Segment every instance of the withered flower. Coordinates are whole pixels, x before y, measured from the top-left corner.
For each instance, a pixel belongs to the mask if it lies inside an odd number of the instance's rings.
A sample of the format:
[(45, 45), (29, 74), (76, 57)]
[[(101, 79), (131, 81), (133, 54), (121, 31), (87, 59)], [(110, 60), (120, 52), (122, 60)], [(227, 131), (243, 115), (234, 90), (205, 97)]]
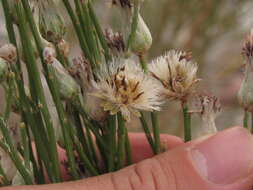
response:
[(204, 135), (213, 134), (217, 132), (216, 123), (215, 125), (215, 120), (217, 116), (220, 112), (221, 110), (221, 106), (219, 101), (218, 98), (212, 95), (199, 95), (200, 105), (200, 115), (202, 120), (202, 124), (201, 135)]
[(251, 32), (251, 34), (247, 36), (246, 40), (242, 49), (242, 55), (244, 56), (245, 60), (246, 63), (245, 68), (244, 78), (239, 91), (238, 94), (238, 99), (241, 106), (246, 110), (252, 112), (253, 110), (253, 85), (252, 87), (253, 79), (253, 32)]
[(120, 32), (114, 32), (110, 29), (106, 29), (105, 32), (105, 36), (108, 46), (111, 50), (114, 55), (116, 56), (125, 51), (125, 45), (124, 41), (123, 36)]

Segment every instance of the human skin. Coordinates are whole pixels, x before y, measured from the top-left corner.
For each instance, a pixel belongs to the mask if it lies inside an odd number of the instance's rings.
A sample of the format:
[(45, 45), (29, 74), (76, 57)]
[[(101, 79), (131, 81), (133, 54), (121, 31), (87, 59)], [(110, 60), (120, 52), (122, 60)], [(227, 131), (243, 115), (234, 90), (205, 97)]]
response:
[(134, 159), (136, 163), (117, 172), (111, 173), (96, 177), (93, 177), (77, 181), (48, 185), (34, 186), (8, 187), (0, 188), (0, 190), (53, 190), (57, 189), (64, 190), (248, 190), (252, 189), (253, 181), (253, 136), (247, 130), (240, 127), (234, 127), (218, 133), (215, 135), (201, 138), (185, 144), (176, 137), (166, 135), (162, 136), (162, 143), (168, 145), (168, 151), (157, 156), (153, 156), (143, 134), (133, 134), (131, 137)]

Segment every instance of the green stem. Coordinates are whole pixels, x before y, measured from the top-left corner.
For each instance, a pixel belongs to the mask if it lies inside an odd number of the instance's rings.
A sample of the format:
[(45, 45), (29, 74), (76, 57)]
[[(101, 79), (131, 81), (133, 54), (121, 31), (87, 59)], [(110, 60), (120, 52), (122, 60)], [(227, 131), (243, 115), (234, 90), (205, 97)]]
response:
[(108, 161), (108, 172), (111, 172), (115, 170), (115, 155), (117, 146), (116, 145), (116, 127), (117, 129), (116, 122), (117, 122), (116, 115), (111, 116), (110, 114), (108, 121), (108, 127), (109, 131), (108, 129), (109, 137), (109, 148), (110, 146), (109, 150), (110, 150)]
[(6, 186), (10, 185), (10, 183), (7, 177), (5, 172), (4, 171), (4, 170), (1, 165), (0, 163), (0, 176), (2, 181), (1, 182), (1, 186)]
[[(160, 135), (159, 126), (157, 117), (157, 113), (155, 112), (151, 112), (151, 117), (153, 133), (153, 139), (152, 137), (149, 129), (144, 117), (143, 113), (141, 113), (141, 120), (143, 128), (150, 145), (153, 150), (154, 154), (158, 154), (161, 152), (161, 148)], [(145, 74), (146, 73), (148, 72), (147, 64), (145, 60), (145, 58), (143, 54), (140, 54), (139, 56), (139, 60), (142, 68)]]
[(191, 116), (188, 111), (188, 106), (185, 104), (183, 104), (183, 109), (184, 125), (184, 138), (185, 142), (187, 142), (191, 140)]
[(155, 112), (151, 112), (151, 117), (152, 125), (154, 140), (154, 150), (155, 152), (153, 153), (158, 154), (161, 152), (161, 146), (160, 137), (159, 126), (158, 122), (157, 113)]
[(95, 66), (95, 62), (92, 57), (91, 54), (91, 53), (85, 39), (83, 31), (80, 25), (72, 8), (70, 2), (69, 4), (69, 0), (63, 0), (64, 5), (70, 17), (75, 29), (77, 36), (79, 40), (80, 46), (85, 55), (91, 63), (93, 68)]
[[(10, 115), (12, 106), (14, 101), (15, 84), (14, 77), (16, 76), (10, 76), (9, 79), (8, 84), (8, 88), (6, 93), (7, 95), (7, 101), (5, 110), (4, 114), (4, 118), (6, 122), (7, 121)], [(12, 72), (10, 72), (10, 75), (15, 74)]]
[(118, 122), (118, 152), (117, 152), (118, 154), (118, 158), (117, 169), (120, 169), (124, 167), (125, 163), (126, 154), (125, 149), (126, 137), (126, 133), (125, 122), (123, 118), (121, 113), (119, 113), (117, 114)]
[(22, 161), (19, 156), (18, 153), (17, 149), (15, 147), (9, 134), (9, 132), (6, 124), (3, 118), (0, 118), (0, 129), (4, 138), (5, 142), (1, 142), (0, 144), (1, 148), (3, 148), (10, 156), (13, 162), (19, 171), (23, 178), (26, 184), (29, 185), (33, 184), (33, 181), (31, 175), (26, 168), (22, 163)]
[(145, 73), (149, 72), (148, 71), (147, 64), (145, 58), (146, 57), (142, 54), (139, 55), (139, 60), (142, 68)]
[(89, 0), (88, 5), (88, 7), (91, 19), (93, 22), (95, 28), (102, 47), (103, 47), (105, 56), (107, 62), (111, 61), (112, 58), (111, 57), (110, 53), (109, 48), (106, 41), (102, 30), (98, 20), (94, 11), (90, 2)]
[(21, 136), (22, 142), (24, 153), (24, 155), (23, 155), (26, 168), (30, 169), (30, 152), (29, 145), (28, 136), (26, 132), (26, 127), (24, 123), (21, 123), (20, 126)]
[[(53, 169), (55, 173), (55, 178), (56, 182), (60, 182), (60, 167), (58, 155), (56, 145), (56, 140), (52, 123), (51, 116), (50, 116), (47, 104), (40, 77), (39, 71), (37, 66), (36, 59), (33, 53), (33, 48), (30, 39), (28, 35), (28, 28), (24, 13), (25, 13), (28, 20), (34, 36), (37, 45), (41, 56), (42, 56), (42, 45), (40, 37), (33, 19), (32, 12), (30, 8), (27, 0), (22, 0), (22, 4), (21, 6), (20, 1), (16, 2), (16, 10), (19, 20), (19, 30), (23, 48), (25, 53), (25, 62), (27, 67), (29, 78), (31, 95), (33, 100), (41, 111), (44, 117), (44, 119), (48, 131), (48, 135), (50, 140), (50, 154), (52, 158)], [(25, 10), (21, 9), (23, 4), (24, 9)], [(47, 70), (45, 70), (45, 74), (47, 74)]]
[(248, 124), (249, 114), (245, 109), (244, 114), (243, 123), (243, 127), (247, 129), (248, 128)]
[[(33, 132), (35, 127), (36, 128), (42, 128), (43, 130), (43, 124), (42, 126), (43, 121), (41, 121), (36, 117), (33, 117), (33, 115), (31, 111), (28, 99), (26, 96), (24, 87), (23, 82), (23, 78), (21, 70), (21, 63), (19, 59), (19, 57), (17, 63), (18, 64), (11, 64), (10, 69), (15, 73), (15, 77), (18, 89), (20, 101), (20, 107), (22, 119), (28, 123), (32, 130)], [(8, 1), (6, 0), (2, 0), (4, 11), (7, 28), (10, 43), (15, 44), (13, 45), (17, 46), (15, 34), (13, 25), (9, 8)], [(47, 154), (48, 154), (48, 151), (43, 149), (43, 148), (48, 146), (49, 145), (41, 145), (45, 143), (47, 143), (45, 141), (41, 141), (39, 137), (38, 139), (38, 134), (42, 134), (43, 137), (43, 133), (34, 133), (34, 137), (36, 148), (37, 144), (41, 144), (40, 148), (41, 147), (40, 151), (41, 157), (39, 155), (37, 158), (38, 162), (40, 162), (42, 157), (45, 162), (45, 163), (49, 163)], [(47, 167), (49, 178), (52, 173), (51, 171), (51, 167)], [(36, 163), (34, 158), (33, 165), (35, 170), (34, 171), (36, 175)], [(40, 169), (41, 173), (37, 175), (43, 176), (43, 169)], [(33, 120), (36, 118), (36, 122)]]
[(131, 147), (130, 140), (127, 128), (125, 128), (126, 132), (126, 140), (125, 147), (126, 151), (127, 165), (129, 165), (133, 164), (132, 156), (132, 152)]
[(52, 96), (56, 106), (57, 111), (62, 129), (63, 136), (64, 140), (64, 143), (66, 147), (66, 149), (68, 160), (69, 161), (71, 174), (74, 179), (78, 179), (79, 177), (79, 175), (77, 171), (77, 167), (75, 161), (73, 146), (73, 142), (71, 140), (71, 127), (74, 127), (70, 125), (66, 117), (63, 105), (61, 102), (59, 91), (56, 90), (59, 89), (59, 82), (56, 77), (55, 71), (52, 65), (50, 64), (48, 64), (48, 69), (52, 83), (52, 91), (51, 89)]
[(155, 147), (151, 133), (147, 123), (145, 119), (145, 117), (143, 113), (141, 111), (141, 115), (140, 119), (142, 126), (143, 129), (147, 139), (154, 153), (155, 153)]

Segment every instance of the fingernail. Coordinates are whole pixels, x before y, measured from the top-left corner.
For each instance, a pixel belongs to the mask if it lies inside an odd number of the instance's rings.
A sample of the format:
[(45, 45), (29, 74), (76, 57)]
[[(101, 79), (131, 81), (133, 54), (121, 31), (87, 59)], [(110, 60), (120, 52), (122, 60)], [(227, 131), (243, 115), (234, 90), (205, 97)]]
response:
[(191, 151), (194, 165), (201, 175), (211, 182), (217, 184), (228, 184), (233, 183), (238, 180), (248, 176), (253, 168), (253, 137), (247, 130), (240, 127), (236, 127), (224, 131), (205, 140), (194, 145)]

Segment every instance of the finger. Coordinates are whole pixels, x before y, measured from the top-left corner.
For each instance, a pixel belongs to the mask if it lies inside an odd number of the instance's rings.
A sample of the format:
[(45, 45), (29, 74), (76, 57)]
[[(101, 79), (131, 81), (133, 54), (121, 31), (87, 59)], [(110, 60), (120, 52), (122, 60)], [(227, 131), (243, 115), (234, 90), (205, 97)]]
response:
[(195, 141), (192, 143), (186, 144), (150, 159), (141, 162), (115, 173), (106, 175), (99, 178), (92, 178), (82, 183), (92, 186), (95, 181), (103, 181), (100, 186), (98, 182), (92, 189), (100, 190), (104, 189), (113, 190), (151, 189), (158, 190), (187, 190), (191, 189), (198, 190), (246, 190), (252, 188), (253, 180), (253, 136), (248, 133), (248, 131), (240, 127), (236, 127), (219, 133), (217, 135), (204, 139)]
[[(132, 149), (133, 155), (132, 153), (134, 163), (136, 163), (145, 159), (150, 158), (154, 156), (152, 149), (144, 133), (131, 133), (130, 136), (131, 147)], [(167, 148), (165, 149), (170, 150), (180, 145), (184, 144), (183, 140), (181, 138), (174, 136), (165, 134), (160, 136), (161, 140), (162, 147)]]
[[(50, 190), (59, 188), (62, 190), (79, 190), (83, 189), (102, 190), (150, 190), (187, 190), (191, 189), (198, 190), (250, 190), (253, 183), (253, 136), (249, 134), (247, 130), (239, 127), (237, 127), (221, 132), (211, 137), (183, 145), (150, 159), (148, 159), (117, 172), (74, 182), (38, 187), (34, 190)], [(33, 190), (28, 187), (19, 187), (19, 190)]]
[[(147, 140), (145, 134), (141, 133), (130, 133), (129, 138), (130, 136), (130, 142), (132, 150), (132, 154), (133, 162), (136, 163), (145, 159), (153, 157), (154, 155), (150, 145)], [(183, 144), (184, 143), (182, 139), (178, 137), (164, 134), (160, 136), (161, 138), (161, 144), (169, 150)], [(62, 178), (66, 180), (70, 180), (70, 177), (64, 164), (63, 164), (67, 159), (65, 150), (59, 147), (58, 149), (59, 157), (61, 161), (61, 170)]]

